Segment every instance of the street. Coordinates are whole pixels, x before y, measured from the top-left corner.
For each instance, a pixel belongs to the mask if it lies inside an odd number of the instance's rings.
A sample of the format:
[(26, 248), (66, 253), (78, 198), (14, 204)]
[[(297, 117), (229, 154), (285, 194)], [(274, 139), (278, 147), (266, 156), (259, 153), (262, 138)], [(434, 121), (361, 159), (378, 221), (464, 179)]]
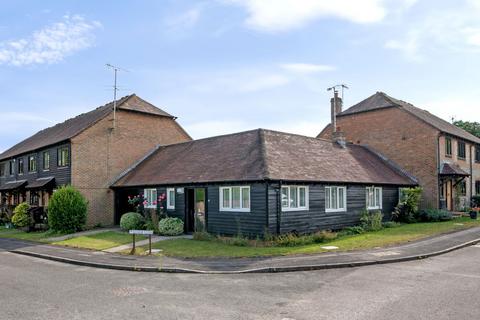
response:
[(412, 319), (478, 319), (480, 310), (479, 294), (480, 284), (480, 246), (474, 246), (430, 259), (412, 262), (356, 268), (293, 273), (230, 275), (212, 275), (141, 273), (107, 270), (73, 266), (4, 252), (0, 252), (0, 319), (192, 319)]

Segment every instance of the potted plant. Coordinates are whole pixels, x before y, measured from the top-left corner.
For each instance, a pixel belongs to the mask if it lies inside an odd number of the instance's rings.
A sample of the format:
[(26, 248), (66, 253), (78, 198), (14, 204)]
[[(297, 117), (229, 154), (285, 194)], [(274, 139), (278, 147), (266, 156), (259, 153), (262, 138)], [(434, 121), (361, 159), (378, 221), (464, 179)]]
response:
[(480, 211), (480, 207), (475, 207), (477, 208), (471, 208), (470, 213), (470, 217), (471, 219), (475, 219), (476, 220), (478, 216), (478, 212)]

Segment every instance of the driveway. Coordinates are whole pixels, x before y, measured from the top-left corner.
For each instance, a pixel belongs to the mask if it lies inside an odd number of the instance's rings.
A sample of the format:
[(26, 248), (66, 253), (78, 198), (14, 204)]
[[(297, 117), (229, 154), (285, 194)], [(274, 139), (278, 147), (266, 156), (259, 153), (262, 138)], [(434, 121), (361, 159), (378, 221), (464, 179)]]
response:
[(1, 306), (0, 319), (217, 319), (424, 319), (477, 319), (480, 312), (480, 246), (473, 246), (430, 259), (411, 262), (346, 269), (337, 269), (306, 272), (271, 274), (217, 275), (138, 273), (81, 267), (12, 254), (7, 252), (0, 252), (0, 296)]

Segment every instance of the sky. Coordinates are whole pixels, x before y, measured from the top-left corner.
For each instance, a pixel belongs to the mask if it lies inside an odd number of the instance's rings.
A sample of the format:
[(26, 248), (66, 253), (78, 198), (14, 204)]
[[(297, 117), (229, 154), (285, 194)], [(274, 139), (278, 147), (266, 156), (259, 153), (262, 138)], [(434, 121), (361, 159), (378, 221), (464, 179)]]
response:
[(313, 136), (319, 133), (330, 120), (329, 87), (342, 83), (350, 87), (344, 94), (344, 106), (348, 107), (379, 91), (414, 104), (448, 120), (455, 119), (479, 121), (480, 81), (480, 0), (201, 0), (197, 1), (177, 0), (102, 0), (56, 0), (0, 0), (0, 151), (5, 150), (38, 131), (113, 100), (113, 73), (104, 65), (108, 63), (122, 67), (119, 78), (120, 97), (133, 93), (176, 116), (180, 124), (195, 138), (199, 138), (257, 128), (264, 128)]

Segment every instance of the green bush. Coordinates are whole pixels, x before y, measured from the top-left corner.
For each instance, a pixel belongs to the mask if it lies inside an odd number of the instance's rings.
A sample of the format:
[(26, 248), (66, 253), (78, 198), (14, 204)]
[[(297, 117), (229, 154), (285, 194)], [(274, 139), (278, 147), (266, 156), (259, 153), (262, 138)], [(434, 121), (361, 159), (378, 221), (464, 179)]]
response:
[(402, 196), (397, 206), (392, 214), (392, 218), (394, 221), (406, 223), (412, 223), (416, 221), (418, 217), (419, 205), (421, 198), (422, 188), (418, 187), (413, 188), (406, 188), (402, 189)]
[(151, 230), (155, 232), (153, 233), (157, 233), (159, 232), (158, 228), (158, 224), (156, 223), (152, 220), (148, 220), (144, 222), (143, 228), (146, 230)]
[(213, 235), (207, 232), (203, 231), (204, 232), (196, 232), (193, 234), (193, 238), (194, 240), (203, 241), (211, 241), (216, 239), (217, 238)]
[(322, 243), (328, 241), (333, 240), (337, 238), (337, 233), (329, 231), (320, 231), (315, 233), (306, 235), (298, 235), (294, 233), (289, 233), (281, 235), (276, 236), (273, 241), (273, 245), (278, 246), (282, 246), (291, 247), (296, 246), (307, 245), (317, 243)]
[(401, 223), (400, 223), (393, 221), (389, 221), (384, 223), (383, 222), (383, 227), (386, 228), (395, 228), (401, 226)]
[(320, 231), (313, 234), (311, 236), (313, 243), (321, 243), (333, 240), (337, 238), (337, 233), (331, 232), (332, 231), (323, 230), (325, 231)]
[(369, 211), (365, 209), (364, 209), (361, 214), (360, 221), (360, 226), (366, 231), (377, 231), (382, 229), (383, 227), (382, 222), (383, 218), (383, 214), (379, 211)]
[(472, 202), (471, 205), (473, 207), (480, 207), (480, 195), (476, 195), (472, 197), (471, 202)]
[(433, 209), (425, 209), (427, 210), (422, 210), (419, 217), (421, 221), (426, 222), (431, 222), (448, 221), (453, 219), (453, 216), (451, 212), (445, 210)]
[(69, 233), (75, 232), (83, 229), (86, 223), (87, 215), (87, 209), (88, 203), (81, 193), (71, 186), (65, 186), (54, 192), (49, 202), (48, 209), (48, 222), (49, 226), (54, 232)]
[(159, 221), (159, 234), (161, 235), (170, 236), (174, 236), (183, 234), (184, 230), (184, 224), (182, 220), (178, 218), (166, 218)]
[(347, 235), (355, 235), (362, 234), (366, 231), (365, 230), (362, 226), (354, 226), (350, 227), (347, 227), (342, 230), (342, 234)]
[(31, 218), (28, 212), (29, 208), (30, 208), (28, 204), (25, 202), (18, 205), (17, 206), (14, 210), (14, 214), (12, 218), (12, 222), (15, 226), (16, 227), (21, 228), (30, 226), (31, 222)]
[(128, 212), (130, 213), (126, 213), (121, 217), (120, 222), (120, 228), (125, 231), (134, 230), (139, 230), (144, 228), (145, 221), (143, 216), (140, 214), (136, 212)]

